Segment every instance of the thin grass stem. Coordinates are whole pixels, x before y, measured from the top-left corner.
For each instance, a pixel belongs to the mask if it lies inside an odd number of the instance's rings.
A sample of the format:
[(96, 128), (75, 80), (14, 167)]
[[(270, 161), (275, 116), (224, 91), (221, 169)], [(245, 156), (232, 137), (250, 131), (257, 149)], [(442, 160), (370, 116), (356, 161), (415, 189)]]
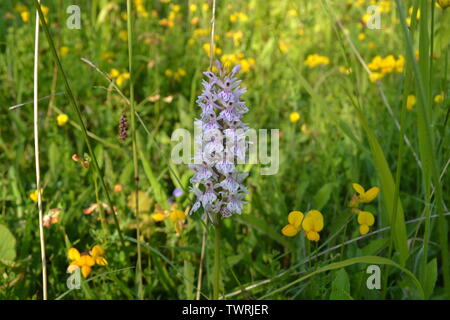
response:
[(39, 228), (40, 245), (41, 253), (42, 277), (43, 300), (48, 300), (47, 277), (46, 259), (45, 242), (45, 237), (43, 225), (42, 195), (41, 189), (40, 172), (39, 142), (39, 126), (38, 122), (39, 120), (38, 97), (39, 53), (39, 25), (40, 21), (38, 12), (36, 11), (35, 35), (34, 66), (34, 136), (35, 158), (36, 180), (36, 185), (38, 196), (38, 206)]

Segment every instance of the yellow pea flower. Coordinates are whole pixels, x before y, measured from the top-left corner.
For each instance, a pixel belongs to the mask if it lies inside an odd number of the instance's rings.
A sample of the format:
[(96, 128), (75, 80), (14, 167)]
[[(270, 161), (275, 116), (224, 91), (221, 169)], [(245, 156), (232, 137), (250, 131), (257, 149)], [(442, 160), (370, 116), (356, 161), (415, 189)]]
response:
[[(37, 203), (38, 199), (38, 190), (37, 190), (33, 191), (33, 192), (29, 194), (30, 199), (34, 202)], [(41, 187), (41, 197), (43, 193), (43, 190)]]
[(130, 74), (127, 72), (121, 74), (117, 77), (116, 82), (119, 87), (121, 87), (124, 83), (124, 82), (130, 78)]
[(119, 38), (123, 41), (125, 42), (128, 41), (128, 35), (127, 31), (123, 30), (119, 32)]
[(301, 117), (299, 113), (297, 112), (292, 112), (290, 115), (290, 121), (291, 123), (295, 123), (299, 121)]
[(279, 50), (283, 53), (285, 53), (289, 51), (290, 46), (286, 41), (280, 40), (278, 44)]
[(376, 72), (372, 72), (369, 76), (369, 80), (373, 83), (374, 83), (383, 78), (383, 74), (381, 73)]
[(62, 113), (58, 115), (56, 121), (57, 119), (57, 125), (60, 126), (64, 126), (67, 122), (69, 118), (68, 119), (68, 115)]
[(185, 212), (184, 212), (180, 210), (176, 209), (171, 212), (169, 217), (171, 221), (173, 221), (175, 224), (175, 229), (178, 235), (179, 233), (179, 236), (182, 232), (183, 228), (183, 223), (186, 218)]
[(20, 15), (23, 22), (28, 22), (30, 17), (30, 15), (29, 11), (24, 11), (20, 12)]
[(199, 17), (193, 17), (191, 20), (191, 24), (193, 25), (197, 25), (199, 22)]
[(441, 104), (444, 100), (444, 93), (443, 93), (436, 95), (434, 98), (434, 102), (437, 104)]
[(186, 216), (184, 212), (178, 209), (171, 211), (169, 218), (174, 222), (185, 220)]
[(197, 5), (195, 4), (191, 4), (189, 7), (190, 12), (196, 12), (197, 10)]
[(96, 245), (92, 248), (91, 253), (92, 257), (97, 265), (104, 266), (105, 266), (108, 264), (106, 259), (102, 256), (105, 254), (105, 250), (102, 246), (98, 245)]
[(343, 66), (339, 66), (338, 70), (339, 70), (340, 73), (344, 75), (348, 75), (351, 74), (352, 70), (351, 68), (347, 68)]
[(355, 191), (359, 194), (357, 202), (362, 203), (369, 203), (374, 200), (377, 196), (379, 192), (379, 188), (377, 187), (373, 187), (366, 191), (365, 190), (362, 186), (356, 183), (353, 183), (352, 185)]
[(85, 278), (89, 275), (91, 271), (93, 266), (95, 265), (95, 261), (90, 255), (86, 253), (80, 254), (80, 252), (75, 248), (71, 248), (68, 252), (68, 257), (71, 262), (67, 270), (67, 271), (71, 273), (75, 271), (77, 268), (81, 268), (81, 272), (83, 276)]
[(411, 111), (414, 107), (415, 106), (417, 101), (415, 96), (413, 95), (408, 95), (407, 100), (407, 104), (406, 106), (409, 111)]
[(159, 222), (164, 221), (167, 217), (167, 215), (162, 212), (158, 212), (153, 214), (152, 213), (151, 217), (154, 221)]
[(303, 221), (302, 226), (305, 232), (305, 236), (306, 236), (308, 240), (316, 242), (320, 240), (320, 237), (319, 232), (323, 229), (324, 225), (324, 221), (323, 216), (320, 211), (316, 210), (310, 210), (306, 215), (306, 216)]
[(361, 235), (364, 235), (368, 233), (369, 231), (369, 227), (373, 225), (375, 221), (373, 214), (367, 211), (360, 211), (358, 214), (358, 222), (360, 225), (359, 230)]
[(69, 52), (69, 48), (66, 46), (64, 46), (60, 48), (59, 51), (61, 57), (65, 57)]
[(111, 78), (115, 78), (119, 76), (120, 74), (120, 73), (117, 69), (114, 68), (110, 70), (109, 76)]
[(304, 218), (304, 214), (302, 212), (298, 211), (291, 211), (288, 216), (288, 220), (289, 224), (284, 227), (281, 231), (283, 235), (290, 237), (292, 237), (296, 235), (301, 231), (302, 227), (302, 222)]

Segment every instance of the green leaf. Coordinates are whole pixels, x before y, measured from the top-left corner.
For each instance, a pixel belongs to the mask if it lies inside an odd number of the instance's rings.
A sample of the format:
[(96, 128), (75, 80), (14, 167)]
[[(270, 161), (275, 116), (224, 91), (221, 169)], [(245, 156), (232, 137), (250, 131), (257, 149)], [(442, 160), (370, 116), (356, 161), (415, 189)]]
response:
[(321, 187), (321, 188), (314, 197), (313, 200), (314, 205), (314, 209), (319, 210), (321, 210), (326, 204), (328, 202), (332, 192), (334, 184), (332, 183), (328, 183)]
[(142, 144), (140, 143), (140, 139), (139, 135), (136, 135), (137, 140), (137, 144), (140, 157), (144, 170), (145, 174), (148, 179), (153, 191), (154, 197), (161, 206), (167, 207), (167, 197), (161, 185), (155, 175), (152, 168), (151, 164), (142, 149)]
[(423, 285), (425, 293), (425, 298), (428, 299), (431, 295), (432, 294), (437, 280), (438, 272), (437, 263), (437, 259), (435, 258), (427, 264), (426, 268), (425, 277)]
[(50, 172), (55, 180), (58, 176), (58, 172), (57, 167), (60, 161), (60, 159), (59, 155), (60, 151), (57, 146), (53, 141), (50, 145), (48, 153)]
[(353, 300), (353, 299), (350, 294), (350, 283), (348, 275), (346, 271), (342, 268), (336, 272), (336, 274), (335, 278), (332, 283), (332, 287), (330, 296), (330, 300)]
[(16, 253), (15, 249), (16, 239), (8, 229), (6, 226), (0, 224), (0, 260), (11, 261), (13, 261), (16, 257)]
[(184, 276), (185, 274), (184, 281), (184, 287), (186, 298), (186, 299), (191, 300), (195, 299), (194, 298), (194, 268), (191, 262), (190, 262), (186, 260), (184, 262)]

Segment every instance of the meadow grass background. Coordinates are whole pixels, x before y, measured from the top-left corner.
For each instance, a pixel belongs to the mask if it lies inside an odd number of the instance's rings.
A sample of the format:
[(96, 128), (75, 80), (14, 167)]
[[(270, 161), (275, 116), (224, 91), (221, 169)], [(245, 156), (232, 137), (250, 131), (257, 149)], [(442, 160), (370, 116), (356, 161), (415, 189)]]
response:
[[(245, 166), (251, 172), (246, 184), (250, 191), (243, 214), (223, 221), (222, 234), (221, 295), (241, 299), (273, 298), (278, 299), (449, 299), (449, 284), (443, 285), (448, 273), (448, 226), (449, 177), (447, 169), (450, 153), (448, 140), (450, 12), (429, 1), (399, 1), (411, 27), (402, 22), (395, 1), (255, 1), (216, 1), (216, 58), (233, 65), (241, 63), (243, 84), (248, 90), (244, 97), (251, 111), (243, 119), (254, 129), (281, 129), (279, 173), (260, 176), (259, 165)], [(201, 89), (202, 72), (208, 69), (211, 3), (204, 1), (133, 1), (134, 23), (133, 38), (136, 111), (139, 115), (136, 132), (140, 173), (140, 218), (135, 220), (132, 139), (118, 140), (118, 125), (122, 112), (129, 113), (128, 55), (126, 1), (45, 1), (47, 22), (72, 89), (82, 111), (103, 176), (110, 190), (126, 245), (122, 246), (111, 214), (104, 208), (87, 215), (82, 212), (93, 204), (107, 202), (92, 164), (86, 169), (72, 159), (72, 155), (89, 156), (82, 132), (65, 90), (63, 81), (43, 30), (40, 37), (39, 97), (53, 96), (40, 102), (39, 128), (44, 215), (54, 208), (60, 208), (59, 221), (45, 229), (49, 299), (137, 299), (139, 289), (135, 278), (137, 225), (141, 233), (143, 286), (145, 299), (192, 299), (196, 297), (203, 233), (206, 229), (206, 249), (200, 298), (211, 298), (214, 229), (203, 224), (198, 213), (186, 218), (179, 233), (170, 219), (156, 223), (151, 214), (163, 210), (170, 211), (169, 199), (184, 211), (194, 203), (187, 190), (192, 173), (186, 166), (170, 163), (171, 133), (179, 127), (193, 131), (193, 120), (200, 115), (195, 100)], [(33, 136), (33, 89), (34, 2), (5, 0), (0, 3), (0, 299), (42, 299), (41, 270), (37, 205), (29, 196), (36, 190)], [(86, 251), (98, 243), (106, 249), (107, 266), (94, 268), (79, 290), (67, 291), (68, 248)], [(307, 241), (303, 234), (288, 239), (280, 233), (290, 211), (318, 209), (323, 213), (325, 224), (319, 243)], [(365, 187), (380, 186), (380, 195), (363, 209), (374, 213), (376, 221), (369, 234), (360, 238), (356, 215), (348, 208), (354, 181)], [(375, 56), (405, 56), (403, 72), (392, 72), (373, 83), (365, 67)], [(382, 5), (381, 30), (369, 30), (363, 23), (367, 7), (373, 3)], [(369, 290), (366, 286), (368, 264), (382, 266), (382, 290)], [(80, 5), (82, 18), (81, 30), (66, 28), (67, 6)], [(329, 58), (326, 64), (310, 67), (304, 63), (313, 53)], [(116, 87), (92, 67), (80, 59), (87, 59), (113, 78)], [(407, 95), (415, 95), (417, 103), (410, 111), (407, 107)], [(69, 121), (58, 126), (57, 116), (66, 113)], [(181, 197), (172, 197), (174, 188), (185, 190)], [(291, 121), (292, 112), (300, 113), (299, 121)], [(407, 46), (407, 36), (412, 36), (411, 47)], [(419, 21), (413, 14), (420, 8)], [(28, 103), (10, 111), (13, 105)]]

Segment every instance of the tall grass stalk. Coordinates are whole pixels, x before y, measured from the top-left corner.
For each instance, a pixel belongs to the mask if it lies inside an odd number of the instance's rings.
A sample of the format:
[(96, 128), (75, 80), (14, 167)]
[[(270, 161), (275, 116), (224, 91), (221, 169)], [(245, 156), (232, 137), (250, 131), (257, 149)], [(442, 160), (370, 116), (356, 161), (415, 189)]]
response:
[(45, 238), (43, 224), (42, 199), (40, 175), (40, 168), (39, 145), (38, 122), (39, 118), (38, 111), (39, 113), (38, 104), (38, 92), (39, 46), (39, 14), (36, 10), (35, 34), (34, 67), (34, 136), (35, 158), (36, 180), (36, 185), (38, 196), (38, 208), (39, 226), (39, 230), (41, 253), (42, 277), (43, 299), (48, 300), (47, 279), (46, 257), (45, 246)]
[(439, 215), (438, 227), (442, 264), (442, 270), (446, 295), (450, 299), (450, 271), (448, 245), (448, 238), (443, 199), (442, 188), (437, 164), (438, 158), (435, 152), (433, 135), (431, 119), (431, 101), (429, 88), (426, 84), (428, 83), (430, 74), (430, 65), (429, 56), (430, 52), (429, 25), (429, 5), (433, 5), (425, 1), (420, 1), (421, 16), (419, 28), (420, 28), (419, 55), (419, 65), (415, 59), (412, 37), (407, 25), (402, 1), (396, 0), (397, 8), (405, 40), (408, 64), (412, 66), (416, 88), (419, 97), (418, 102), (417, 118), (420, 155), (422, 159), (423, 169), (422, 171), (425, 188), (425, 206), (426, 212), (422, 274), (425, 279), (425, 270), (428, 258), (428, 246), (430, 234), (431, 198), (431, 184), (434, 183), (436, 207)]
[(114, 212), (114, 207), (110, 193), (110, 192), (101, 173), (97, 158), (93, 151), (87, 130), (86, 126), (82, 117), (81, 111), (76, 100), (74, 96), (66, 75), (59, 58), (58, 53), (44, 17), (39, 1), (35, 0), (35, 5), (39, 15), (46, 37), (55, 60), (61, 73), (64, 83), (67, 95), (72, 106), (74, 110), (77, 115), (88, 150), (90, 156), (94, 165), (94, 169), (97, 173), (100, 179), (102, 187), (106, 195), (107, 199), (109, 205), (112, 210), (112, 214), (119, 236), (122, 245), (125, 245), (123, 237), (117, 216)]
[(138, 296), (141, 301), (144, 297), (142, 278), (142, 268), (141, 253), (140, 238), (139, 215), (139, 171), (138, 156), (136, 136), (135, 102), (134, 95), (134, 81), (133, 58), (133, 14), (131, 4), (131, 0), (127, 0), (127, 23), (128, 45), (128, 56), (130, 79), (130, 114), (132, 137), (132, 144), (133, 160), (134, 172), (135, 194), (135, 215), (137, 222), (136, 226), (137, 248), (137, 255), (136, 278), (138, 289)]

